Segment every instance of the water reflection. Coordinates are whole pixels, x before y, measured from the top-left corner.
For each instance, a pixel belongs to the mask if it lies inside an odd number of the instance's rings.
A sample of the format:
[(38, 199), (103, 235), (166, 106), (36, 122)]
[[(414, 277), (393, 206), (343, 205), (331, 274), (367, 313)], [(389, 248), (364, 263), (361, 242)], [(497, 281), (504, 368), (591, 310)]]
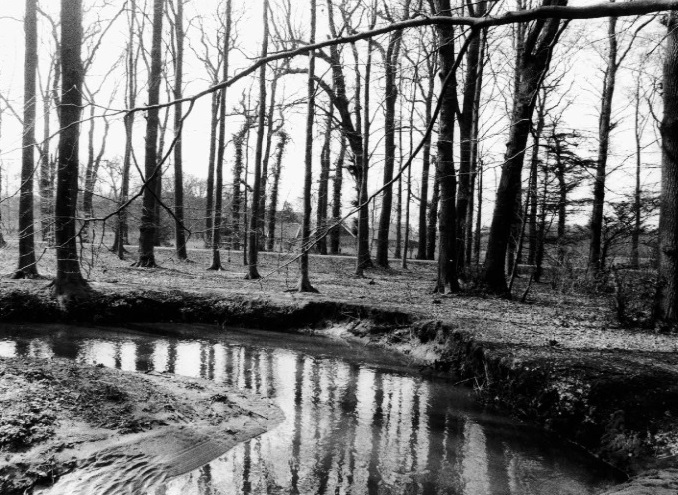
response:
[(108, 334), (104, 339), (92, 330), (47, 331), (6, 328), (0, 332), (0, 356), (62, 357), (128, 370), (167, 372), (206, 378), (271, 397), (285, 414), (285, 421), (277, 428), (237, 447), (202, 468), (172, 480), (148, 495), (208, 494), (213, 495), (250, 494), (449, 494), (462, 495), (541, 494), (556, 495), (592, 493), (610, 483), (611, 474), (575, 451), (502, 418), (483, 414), (465, 394), (442, 383), (371, 367), (346, 357), (308, 355), (283, 342), (284, 336), (273, 334), (266, 339), (270, 347), (247, 345), (226, 338), (194, 339), (159, 338), (127, 333)]

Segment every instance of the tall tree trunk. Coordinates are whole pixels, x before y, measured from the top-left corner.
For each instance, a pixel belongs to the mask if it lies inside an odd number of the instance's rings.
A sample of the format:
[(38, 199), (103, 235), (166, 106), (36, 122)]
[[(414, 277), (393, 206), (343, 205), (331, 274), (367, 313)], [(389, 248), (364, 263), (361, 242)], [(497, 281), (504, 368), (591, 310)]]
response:
[(555, 164), (555, 173), (558, 184), (558, 192), (559, 196), (558, 205), (557, 245), (557, 261), (559, 265), (563, 264), (565, 257), (565, 253), (564, 244), (566, 232), (567, 204), (567, 185), (565, 179), (565, 165), (563, 161), (562, 154), (561, 143), (560, 138), (556, 135), (554, 127), (553, 139), (556, 163)]
[[(452, 84), (441, 96), (442, 101), (441, 106), (437, 147), (438, 151), (437, 171), (440, 184), (440, 206), (438, 230), (439, 234), (438, 253), (438, 277), (435, 291), (443, 293), (448, 289), (453, 292), (459, 290), (457, 271), (456, 212), (456, 189), (457, 183), (453, 152), (454, 142), (454, 127), (456, 103), (456, 84)], [(445, 80), (454, 68), (455, 55), (454, 42), (454, 30), (452, 26), (438, 25), (439, 46), (438, 50), (441, 80)], [(437, 0), (438, 15), (451, 15), (450, 0)]]
[[(496, 198), (485, 261), (483, 278), (487, 288), (493, 292), (508, 295), (505, 268), (506, 254), (513, 220), (516, 197), (520, 192), (522, 167), (536, 99), (536, 95), (545, 74), (549, 67), (552, 49), (561, 31), (558, 18), (535, 22), (525, 37), (525, 46), (518, 60), (516, 93), (514, 97), (511, 125), (506, 153)], [(567, 0), (544, 0), (548, 5), (561, 6), (567, 5)]]
[(473, 241), (473, 258), (476, 265), (480, 265), (480, 256), (482, 232), (482, 218), (483, 196), (483, 178), (484, 170), (482, 161), (478, 161), (478, 177), (477, 208), (475, 234)]
[[(433, 254), (435, 251), (435, 226), (433, 229), (433, 241), (434, 247), (429, 249), (430, 236), (427, 227), (427, 209), (433, 208), (433, 199), (428, 205), (428, 193), (430, 169), (431, 157), (431, 140), (430, 135), (425, 138), (422, 150), (422, 170), (421, 187), (419, 211), (419, 244), (416, 259), (433, 259)], [(424, 100), (425, 110), (424, 116), (426, 125), (428, 126), (432, 117), (432, 110), (434, 94), (435, 77), (434, 70), (435, 65), (429, 61), (428, 86), (428, 90)], [(435, 217), (437, 219), (437, 211)]]
[(530, 192), (531, 201), (530, 203), (528, 223), (528, 231), (529, 247), (527, 265), (534, 265), (536, 260), (536, 253), (538, 241), (537, 229), (538, 191), (538, 171), (541, 136), (543, 132), (545, 122), (544, 109), (544, 101), (542, 100), (539, 105), (536, 128), (533, 133), (533, 146), (530, 165), (530, 182), (528, 187)]
[(206, 189), (205, 227), (204, 244), (205, 248), (211, 248), (212, 244), (212, 236), (214, 205), (214, 181), (217, 139), (217, 129), (219, 121), (220, 107), (220, 92), (212, 92), (210, 131), (210, 144), (208, 160), (208, 171)]
[[(305, 170), (303, 196), (303, 212), (301, 234), (300, 276), (297, 288), (299, 292), (318, 292), (310, 283), (308, 261), (311, 238), (311, 197), (312, 175), (313, 145), (313, 126), (315, 107), (315, 52), (311, 51), (309, 55), (309, 62), (307, 86), (307, 114), (305, 140)], [(310, 0), (311, 12), (310, 38), (309, 43), (314, 43), (316, 34), (316, 0)]]
[[(178, 260), (187, 260), (186, 239), (184, 228), (184, 200), (183, 177), (183, 149), (181, 132), (182, 122), (182, 103), (177, 103), (174, 108), (174, 132), (177, 137), (174, 149), (174, 188), (175, 204), (174, 208), (175, 232), (175, 247)], [(177, 0), (176, 15), (174, 26), (176, 43), (175, 66), (174, 96), (175, 100), (181, 99), (183, 92), (183, 63), (184, 47), (183, 6), (184, 0)]]
[(640, 90), (641, 86), (641, 78), (638, 74), (636, 83), (634, 117), (634, 133), (636, 152), (635, 191), (634, 192), (634, 205), (633, 209), (634, 217), (634, 225), (632, 233), (631, 264), (632, 268), (639, 268), (639, 245), (641, 229), (641, 180), (642, 158), (642, 136), (644, 123), (641, 120), (640, 110), (641, 100)]
[(66, 305), (69, 301), (85, 296), (88, 291), (88, 286), (81, 274), (76, 243), (76, 215), (78, 184), (80, 117), (82, 101), (83, 70), (81, 57), (82, 35), (82, 9), (80, 0), (61, 0), (61, 38), (62, 88), (61, 107), (59, 112), (60, 122), (59, 159), (55, 213), (55, 227), (57, 266), (57, 272), (54, 284), (54, 293), (61, 305)]
[(274, 117), (277, 92), (278, 80), (280, 76), (278, 72), (274, 68), (273, 73), (273, 79), (270, 85), (270, 100), (266, 117), (267, 127), (267, 131), (265, 141), (265, 149), (262, 162), (261, 193), (260, 203), (261, 229), (262, 234), (259, 239), (260, 245), (260, 249), (265, 250), (268, 243), (265, 230), (264, 220), (267, 216), (266, 208), (267, 190), (268, 178), (269, 174), (268, 170), (271, 153), (272, 140), (274, 132)]
[[(94, 218), (93, 203), (94, 192), (98, 175), (98, 171), (104, 156), (110, 127), (110, 123), (107, 117), (103, 117), (104, 127), (101, 143), (98, 153), (94, 156), (93, 142), (90, 146), (91, 157), (89, 157), (85, 176), (85, 185), (83, 195), (83, 208), (86, 218)], [(86, 235), (90, 238), (90, 242), (94, 242), (93, 232)], [(87, 222), (83, 227), (83, 233), (87, 232), (88, 227)]]
[(395, 159), (395, 115), (398, 96), (397, 73), (399, 56), (402, 37), (402, 31), (393, 31), (390, 36), (385, 58), (385, 102), (384, 123), (385, 127), (384, 142), (385, 153), (383, 182), (385, 186), (383, 193), (378, 231), (377, 248), (375, 260), (378, 266), (389, 267), (388, 256), (393, 194), (391, 185), (387, 185), (393, 178)]
[(660, 218), (659, 223), (659, 286), (656, 309), (658, 318), (674, 323), (678, 320), (678, 155), (678, 11), (670, 11), (666, 21), (667, 28), (666, 47), (663, 74), (663, 95), (664, 113), (661, 124), (662, 146), (662, 172)]
[(479, 55), (479, 60), (476, 75), (475, 92), (473, 106), (471, 132), (470, 180), (469, 191), (469, 197), (464, 232), (464, 263), (467, 267), (470, 266), (472, 260), (473, 228), (475, 187), (476, 178), (478, 174), (479, 138), (480, 120), (480, 108), (482, 93), (482, 82), (484, 73), (486, 38), (486, 31), (483, 32), (480, 42)]
[[(209, 270), (222, 270), (220, 252), (222, 221), (223, 181), (223, 175), (224, 159), (226, 144), (225, 126), (226, 116), (226, 111), (227, 89), (223, 88), (220, 93), (219, 104), (219, 138), (216, 167), (216, 181), (214, 195), (214, 212), (213, 229), (211, 237), (212, 251), (212, 262)], [(232, 4), (231, 0), (227, 0), (225, 16), (226, 21), (223, 50), (222, 80), (227, 80), (229, 71), (229, 60), (232, 19)]]
[(542, 197), (540, 207), (539, 222), (537, 232), (537, 243), (535, 251), (535, 265), (534, 278), (535, 282), (540, 282), (543, 271), (543, 262), (545, 250), (546, 225), (548, 194), (548, 188), (549, 178), (548, 169), (544, 169), (542, 189)]
[(611, 127), (612, 102), (615, 90), (617, 69), (618, 69), (617, 58), (618, 47), (616, 31), (617, 17), (610, 17), (608, 26), (608, 58), (604, 76), (600, 118), (599, 119), (599, 145), (593, 196), (593, 207), (590, 225), (591, 229), (591, 236), (589, 252), (589, 264), (595, 270), (600, 269), (602, 226), (605, 197), (606, 168), (608, 157)]
[[(456, 259), (458, 271), (463, 272), (467, 264), (465, 257), (465, 247), (464, 240), (467, 235), (467, 230), (472, 229), (471, 224), (467, 222), (468, 211), (472, 196), (472, 188), (471, 184), (474, 134), (474, 119), (477, 93), (476, 89), (479, 82), (480, 53), (482, 40), (482, 36), (474, 36), (468, 47), (466, 55), (466, 71), (463, 90), (463, 101), (461, 111), (459, 115), (459, 135), (460, 151), (458, 191), (456, 210)], [(484, 15), (486, 10), (486, 1), (481, 1), (474, 4), (471, 15), (480, 17)]]
[(156, 107), (159, 101), (159, 94), (161, 78), (161, 52), (163, 9), (163, 0), (154, 0), (152, 45), (151, 50), (151, 68), (149, 76), (149, 83), (148, 104), (151, 108), (147, 111), (146, 126), (145, 161), (145, 187), (143, 196), (139, 243), (139, 255), (136, 267), (155, 267), (154, 247), (156, 239), (157, 219), (156, 214), (157, 203), (155, 195), (160, 191), (158, 184), (160, 180), (158, 157), (158, 141), (159, 111)]
[[(40, 197), (41, 233), (42, 241), (52, 245), (54, 241), (53, 232), (53, 181), (51, 176), (50, 163), (50, 129), (51, 103), (53, 96), (49, 89), (50, 82), (48, 78), (45, 90), (43, 94), (43, 129), (42, 150), (40, 158), (40, 178), (39, 183)], [(58, 54), (55, 54), (55, 67), (58, 63)], [(56, 70), (55, 71), (54, 77), (61, 72)]]
[[(231, 214), (232, 223), (231, 226), (231, 248), (234, 250), (240, 250), (240, 218), (242, 202), (246, 204), (246, 187), (245, 190), (245, 201), (243, 202), (240, 186), (243, 181), (244, 159), (243, 147), (247, 145), (246, 139), (250, 124), (250, 118), (246, 115), (246, 120), (241, 129), (237, 134), (233, 135), (233, 144), (235, 149), (233, 171)], [(246, 181), (246, 174), (244, 180)]]
[(327, 118), (323, 147), (321, 151), (320, 162), (321, 168), (318, 183), (318, 196), (316, 220), (316, 229), (318, 237), (316, 248), (318, 253), (324, 255), (328, 254), (327, 243), (327, 235), (329, 192), (329, 177), (331, 165), (331, 136), (333, 117), (333, 106), (328, 113)]
[(19, 208), (19, 252), (18, 268), (12, 278), (32, 278), (38, 276), (34, 239), (33, 180), (35, 165), (34, 157), (35, 141), (36, 99), (36, 79), (38, 58), (37, 49), (37, 0), (26, 0), (26, 9), (24, 26), (25, 32), (24, 89), (24, 99), (22, 149), (22, 163)]
[[(263, 218), (261, 218), (260, 203), (262, 192), (262, 172), (263, 146), (266, 115), (266, 63), (260, 67), (259, 78), (259, 92), (258, 123), (255, 153), (254, 177), (251, 204), (250, 225), (248, 235), (248, 268), (247, 279), (256, 279), (260, 278), (258, 271), (258, 258), (260, 230), (263, 224)], [(269, 5), (268, 0), (264, 0), (263, 7), (263, 35), (262, 48), (260, 58), (267, 57), (269, 32), (268, 21), (268, 13)]]
[(434, 178), (433, 191), (428, 216), (426, 255), (426, 259), (430, 260), (434, 260), (435, 256), (436, 247), (437, 229), (438, 211), (440, 199), (440, 184), (438, 166), (438, 160), (435, 156), (433, 160), (434, 170)]
[(275, 162), (273, 172), (270, 199), (268, 211), (268, 220), (267, 251), (273, 251), (275, 244), (275, 234), (277, 214), (280, 178), (282, 167), (282, 160), (286, 146), (289, 141), (289, 135), (283, 130), (279, 130), (278, 135), (279, 139), (276, 147)]
[[(346, 149), (346, 141), (342, 134), (339, 155), (335, 163), (335, 173), (333, 181), (332, 219), (333, 223), (339, 222), (341, 218), (341, 203), (343, 180), (343, 172)], [(340, 254), (340, 241), (342, 230), (342, 225), (335, 225), (330, 232), (330, 254)]]
[[(128, 40), (128, 48), (126, 70), (126, 82), (127, 102), (128, 108), (134, 108), (136, 104), (136, 93), (137, 89), (136, 70), (136, 59), (134, 49), (134, 42), (136, 18), (136, 0), (131, 0), (130, 6)], [(125, 145), (123, 161), (122, 179), (120, 199), (120, 207), (127, 202), (129, 194), (129, 184), (132, 156), (132, 147), (133, 129), (135, 114), (131, 113), (124, 115), (125, 141)], [(114, 247), (120, 259), (124, 259), (124, 245), (128, 240), (127, 212), (123, 208), (118, 215), (118, 222)]]

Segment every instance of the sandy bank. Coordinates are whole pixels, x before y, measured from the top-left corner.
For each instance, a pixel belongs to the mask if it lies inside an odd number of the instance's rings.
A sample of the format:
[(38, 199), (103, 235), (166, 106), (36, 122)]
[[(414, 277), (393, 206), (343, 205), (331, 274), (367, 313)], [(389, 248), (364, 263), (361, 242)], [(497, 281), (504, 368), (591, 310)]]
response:
[(271, 429), (282, 420), (281, 412), (268, 401), (211, 382), (168, 375), (130, 373), (58, 359), (51, 360), (0, 358), (0, 365), (0, 463), (0, 493), (7, 495), (22, 493), (35, 487), (36, 493), (103, 494), (136, 494), (160, 484), (165, 480), (192, 470), (221, 455), (236, 444)]

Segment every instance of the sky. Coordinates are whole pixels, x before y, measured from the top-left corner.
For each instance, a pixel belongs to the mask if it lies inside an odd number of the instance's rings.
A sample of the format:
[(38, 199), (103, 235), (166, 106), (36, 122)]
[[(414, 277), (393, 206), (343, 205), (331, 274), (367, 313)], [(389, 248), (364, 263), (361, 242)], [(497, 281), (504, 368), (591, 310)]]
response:
[[(577, 151), (584, 155), (595, 158), (600, 94), (606, 27), (604, 20), (572, 22), (554, 58), (565, 75), (561, 86), (568, 89), (560, 107), (550, 117), (561, 113), (561, 128), (576, 131), (587, 138)], [(612, 137), (610, 168), (615, 170), (609, 180), (608, 197), (612, 199), (628, 192), (633, 186), (634, 155), (632, 98), (638, 58), (645, 58), (647, 74), (642, 84), (644, 89), (652, 89), (661, 53), (655, 46), (662, 27), (655, 22), (646, 29), (620, 71), (619, 82), (614, 104), (614, 119), (617, 124)], [(505, 147), (511, 73), (505, 73), (495, 80), (485, 77), (481, 152), (487, 165), (484, 222), (489, 223), (492, 202)], [(22, 103), (23, 65), (23, 2), (4, 2), (0, 16), (0, 91), (20, 113)], [(297, 204), (300, 197), (303, 172), (303, 142), (305, 78), (302, 74), (283, 77), (279, 90), (289, 101), (300, 100), (300, 104), (286, 111), (286, 127), (293, 137), (285, 157), (281, 200)], [(109, 31), (88, 74), (89, 90), (101, 89), (96, 99), (98, 115), (123, 108), (123, 81), (121, 75), (108, 73), (124, 51), (126, 22), (123, 15)], [(202, 50), (197, 19), (202, 18), (208, 38), (214, 35), (214, 16), (219, 6), (218, 0), (190, 0), (186, 2), (187, 33), (184, 95), (194, 94), (210, 85), (205, 68), (194, 52)], [(199, 100), (187, 121), (184, 132), (184, 160), (186, 173), (199, 177), (206, 177), (209, 145), (210, 99)], [(243, 3), (235, 0), (234, 12), (239, 48), (232, 56), (233, 71), (237, 71), (249, 65), (259, 52), (261, 40), (261, 0)], [(18, 186), (21, 132), (18, 122), (8, 111), (3, 116), (0, 161), (8, 177), (3, 194), (12, 194)], [(371, 190), (380, 186), (382, 173), (383, 141), (379, 135), (383, 120), (377, 97), (383, 88), (383, 79), (377, 66), (373, 80), (373, 102), (374, 128)], [(655, 187), (659, 178), (657, 167), (660, 157), (654, 120), (650, 118), (643, 140), (643, 160), (649, 165), (643, 173), (643, 185)], [(493, 51), (489, 70), (504, 71), (513, 64), (504, 29), (491, 34)], [(84, 0), (86, 26), (92, 26), (96, 17), (110, 19), (122, 4), (122, 0), (109, 1), (109, 7), (100, 8), (102, 0)], [(124, 149), (122, 118), (118, 115), (111, 118), (112, 131), (106, 142), (106, 156), (111, 159), (121, 157)], [(242, 97), (256, 101), (258, 93), (256, 81), (249, 79), (229, 89), (228, 108), (235, 111)], [(40, 38), (40, 84), (47, 72), (52, 45), (50, 26), (41, 18), (39, 22)], [(290, 0), (294, 11), (292, 21), (302, 37), (307, 37), (308, 10), (306, 1)], [(317, 119), (314, 155), (317, 176), (323, 118)], [(318, 39), (327, 36), (325, 2), (320, 2)], [(234, 134), (243, 123), (236, 111), (227, 121), (227, 135)], [(137, 150), (142, 153), (144, 120), (136, 118)], [(42, 0), (41, 6), (58, 18), (58, 2)], [(414, 195), (418, 198), (420, 165), (417, 160), (413, 170)], [(143, 72), (139, 80), (139, 104), (146, 102), (146, 89)], [(100, 146), (102, 123), (99, 117), (95, 122), (96, 147)], [(347, 203), (354, 194), (352, 181), (347, 179), (344, 191)], [(233, 151), (228, 146), (225, 177), (229, 177)], [(570, 0), (571, 6), (595, 3), (590, 0)], [(590, 194), (590, 186), (575, 193), (583, 197)], [(292, 65), (305, 68), (305, 59), (301, 58)], [(116, 99), (109, 104), (108, 94), (116, 90)], [(657, 100), (654, 115), (662, 114)], [(83, 139), (82, 156), (84, 162), (86, 150)], [(43, 134), (39, 123), (36, 135)], [(327, 69), (319, 63), (319, 73)], [(83, 128), (83, 138), (87, 131), (87, 123)], [(586, 223), (585, 215), (577, 220)], [(644, 114), (650, 114), (645, 103)], [(42, 118), (38, 106), (38, 122)]]

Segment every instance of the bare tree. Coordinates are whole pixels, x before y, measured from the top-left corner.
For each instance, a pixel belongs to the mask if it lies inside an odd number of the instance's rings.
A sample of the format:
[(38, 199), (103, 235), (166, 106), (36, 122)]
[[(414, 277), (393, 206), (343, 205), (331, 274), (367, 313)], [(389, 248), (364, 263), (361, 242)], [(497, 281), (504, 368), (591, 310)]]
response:
[[(508, 289), (506, 281), (505, 264), (506, 255), (514, 214), (514, 206), (521, 187), (521, 176), (526, 146), (529, 134), (538, 89), (548, 69), (553, 48), (562, 32), (560, 19), (544, 19), (533, 22), (526, 34), (525, 41), (517, 61), (516, 72), (517, 86), (515, 90), (509, 138), (499, 186), (497, 193), (485, 260), (483, 279), (488, 289), (494, 292), (506, 294)], [(567, 6), (567, 0), (543, 0), (542, 6)]]
[(18, 268), (12, 278), (32, 278), (38, 276), (34, 237), (33, 191), (35, 164), (34, 156), (35, 144), (36, 96), (36, 79), (38, 58), (37, 49), (37, 0), (26, 0), (26, 11), (24, 24), (25, 34), (24, 91), (24, 104), (22, 150), (22, 162), (19, 211), (19, 256)]
[(149, 108), (147, 114), (146, 127), (144, 193), (143, 197), (139, 244), (139, 257), (135, 266), (148, 268), (156, 266), (154, 250), (157, 226), (157, 207), (159, 187), (158, 139), (159, 119), (159, 108), (158, 108), (160, 84), (162, 76), (161, 57), (163, 6), (164, 0), (154, 0), (153, 17), (153, 29), (151, 53), (151, 69), (149, 75), (149, 89), (148, 100)]
[[(315, 93), (316, 89), (315, 78), (315, 52), (311, 51), (309, 55), (309, 64), (307, 86), (307, 108), (305, 142), (305, 166), (302, 225), (301, 234), (302, 242), (300, 260), (300, 276), (297, 288), (298, 292), (318, 292), (310, 283), (308, 261), (308, 253), (311, 241), (311, 197), (312, 175), (313, 145), (313, 129), (315, 106)], [(311, 44), (315, 42), (316, 30), (316, 0), (310, 0), (311, 14), (310, 39)]]
[(76, 215), (78, 187), (78, 173), (79, 161), (78, 156), (80, 128), (79, 124), (82, 103), (83, 69), (81, 57), (82, 35), (82, 9), (80, 0), (61, 0), (61, 20), (62, 24), (61, 37), (62, 93), (59, 112), (60, 122), (59, 147), (59, 163), (57, 175), (57, 189), (55, 209), (55, 235), (57, 255), (57, 272), (54, 284), (54, 294), (62, 305), (88, 294), (89, 288), (81, 273), (76, 242)]
[[(260, 278), (258, 271), (259, 238), (263, 224), (263, 218), (261, 218), (260, 204), (262, 192), (262, 172), (263, 150), (264, 132), (266, 121), (266, 64), (262, 64), (259, 73), (259, 93), (258, 122), (255, 155), (253, 189), (252, 191), (250, 221), (248, 236), (248, 272), (245, 278), (252, 279)], [(263, 9), (263, 38), (261, 52), (261, 57), (265, 58), (268, 52), (269, 27), (268, 22), (269, 5), (268, 0), (264, 0)]]

